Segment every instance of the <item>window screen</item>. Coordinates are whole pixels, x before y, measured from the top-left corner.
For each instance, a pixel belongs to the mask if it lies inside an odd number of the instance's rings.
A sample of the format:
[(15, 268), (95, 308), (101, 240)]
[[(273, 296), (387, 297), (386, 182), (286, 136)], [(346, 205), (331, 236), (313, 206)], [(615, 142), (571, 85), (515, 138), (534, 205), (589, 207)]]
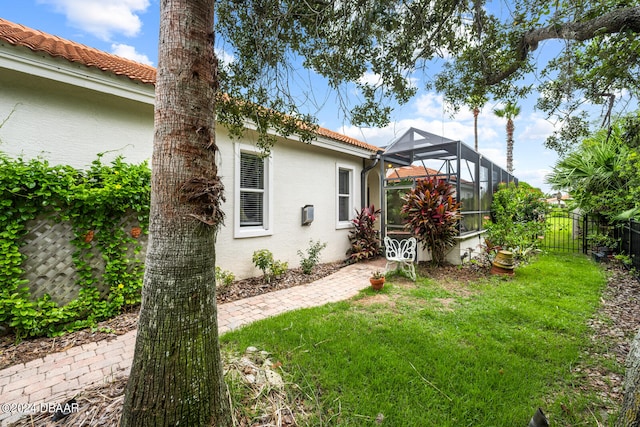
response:
[(257, 155), (241, 152), (240, 167), (240, 226), (262, 226), (264, 223), (265, 174), (264, 160)]
[(351, 187), (351, 171), (347, 169), (339, 169), (338, 176), (338, 210), (339, 214), (338, 221), (349, 221), (350, 217), (350, 207), (351, 193), (350, 195)]

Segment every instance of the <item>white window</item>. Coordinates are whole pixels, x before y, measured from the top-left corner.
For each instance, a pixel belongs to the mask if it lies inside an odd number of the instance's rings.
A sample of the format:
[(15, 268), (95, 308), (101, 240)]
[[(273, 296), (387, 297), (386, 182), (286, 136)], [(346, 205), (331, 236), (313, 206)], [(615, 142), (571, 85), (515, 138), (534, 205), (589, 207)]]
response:
[(272, 234), (272, 214), (271, 210), (272, 204), (271, 198), (272, 178), (272, 172), (271, 157), (264, 158), (260, 152), (251, 146), (240, 144), (235, 144), (235, 185), (234, 234), (236, 238), (262, 236)]
[(354, 207), (353, 182), (354, 170), (351, 166), (337, 165), (336, 179), (337, 187), (337, 228), (343, 228), (350, 227), (353, 216)]

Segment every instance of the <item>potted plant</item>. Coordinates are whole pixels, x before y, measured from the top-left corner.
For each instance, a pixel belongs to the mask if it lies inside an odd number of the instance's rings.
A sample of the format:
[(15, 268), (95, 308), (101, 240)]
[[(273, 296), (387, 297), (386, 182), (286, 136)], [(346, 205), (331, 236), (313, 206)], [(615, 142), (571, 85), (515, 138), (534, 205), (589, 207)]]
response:
[(375, 290), (381, 290), (384, 285), (385, 279), (385, 275), (383, 272), (379, 271), (375, 271), (372, 275), (369, 280), (370, 280), (371, 287)]
[(619, 240), (609, 236), (608, 234), (599, 233), (595, 233), (588, 236), (587, 239), (591, 247), (592, 253), (599, 253), (601, 257), (607, 256), (615, 252), (619, 244)]

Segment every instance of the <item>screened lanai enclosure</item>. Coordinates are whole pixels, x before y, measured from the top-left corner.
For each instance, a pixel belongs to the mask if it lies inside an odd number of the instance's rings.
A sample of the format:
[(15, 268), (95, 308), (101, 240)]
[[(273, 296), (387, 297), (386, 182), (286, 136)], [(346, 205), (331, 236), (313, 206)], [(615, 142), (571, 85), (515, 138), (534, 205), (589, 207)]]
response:
[(459, 222), (458, 251), (453, 250), (449, 261), (456, 263), (466, 253), (470, 254), (481, 241), (480, 236), (489, 217), (493, 193), (496, 192), (500, 183), (518, 182), (515, 177), (461, 141), (456, 141), (417, 129), (412, 128), (386, 147), (379, 164), (381, 183), (381, 206), (383, 206), (381, 220), (381, 235), (399, 238), (407, 237), (408, 233), (404, 228), (404, 222), (401, 210), (403, 203), (402, 196), (415, 185), (416, 180), (431, 177), (445, 180), (455, 187), (456, 198), (460, 202), (462, 218)]

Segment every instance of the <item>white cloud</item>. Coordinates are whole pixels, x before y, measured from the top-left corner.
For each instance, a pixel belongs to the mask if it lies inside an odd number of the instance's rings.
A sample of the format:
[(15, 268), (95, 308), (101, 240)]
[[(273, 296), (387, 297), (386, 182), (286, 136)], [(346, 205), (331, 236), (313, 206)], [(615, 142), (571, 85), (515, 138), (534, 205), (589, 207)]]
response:
[(111, 47), (112, 53), (115, 55), (135, 61), (144, 64), (149, 65), (153, 65), (152, 61), (144, 54), (140, 53), (136, 51), (135, 47), (129, 45), (123, 44), (112, 44)]
[(436, 118), (436, 117), (443, 118), (448, 114), (443, 107), (443, 97), (433, 92), (428, 92), (418, 96), (413, 103), (412, 103), (416, 113), (421, 117)]
[[(396, 116), (403, 117), (382, 128), (362, 128), (354, 126), (345, 126), (340, 131), (349, 136), (366, 141), (374, 145), (385, 146), (400, 136), (407, 130), (412, 127), (455, 140), (461, 140), (470, 146), (474, 146), (473, 113), (467, 109), (461, 109), (455, 117), (451, 117), (443, 106), (443, 97), (433, 92), (429, 92), (418, 96), (414, 101), (396, 112)], [(499, 134), (496, 130), (496, 121), (492, 118), (487, 121), (487, 117), (494, 116), (486, 114), (479, 117), (478, 128), (480, 152), (484, 152), (482, 147), (495, 146)], [(498, 125), (504, 128), (504, 123)]]
[(382, 81), (381, 75), (367, 71), (359, 78), (358, 82), (361, 84), (368, 84), (374, 86), (375, 86), (379, 85)]
[(535, 169), (519, 170), (516, 166), (514, 172), (514, 173), (519, 180), (527, 183), (533, 186), (533, 187), (540, 188), (543, 192), (547, 193), (551, 192), (551, 186), (545, 183), (545, 178), (551, 171), (551, 169)]
[(479, 150), (481, 154), (482, 154), (484, 158), (488, 159), (495, 164), (506, 170), (506, 147), (484, 147), (480, 144)]
[(65, 15), (70, 25), (109, 42), (114, 34), (134, 37), (139, 33), (143, 23), (137, 14), (145, 12), (149, 6), (149, 0), (39, 0), (40, 3), (53, 5), (57, 12)]
[(221, 48), (215, 48), (215, 53), (218, 60), (221, 65), (229, 65), (234, 62), (235, 59), (234, 55)]
[(524, 120), (520, 120), (524, 126), (522, 133), (519, 134), (520, 139), (527, 141), (534, 141), (543, 142), (552, 134), (557, 126), (535, 113), (527, 117), (523, 117)]

